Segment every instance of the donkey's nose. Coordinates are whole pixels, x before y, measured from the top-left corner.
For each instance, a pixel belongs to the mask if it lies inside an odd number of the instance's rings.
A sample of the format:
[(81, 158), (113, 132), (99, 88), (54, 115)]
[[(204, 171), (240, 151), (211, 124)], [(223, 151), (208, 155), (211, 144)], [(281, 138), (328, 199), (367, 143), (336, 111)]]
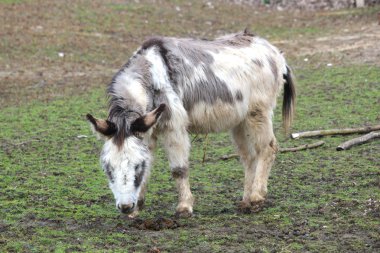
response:
[(133, 211), (135, 204), (133, 203), (131, 204), (126, 204), (118, 205), (118, 208), (122, 213), (127, 214), (131, 213)]

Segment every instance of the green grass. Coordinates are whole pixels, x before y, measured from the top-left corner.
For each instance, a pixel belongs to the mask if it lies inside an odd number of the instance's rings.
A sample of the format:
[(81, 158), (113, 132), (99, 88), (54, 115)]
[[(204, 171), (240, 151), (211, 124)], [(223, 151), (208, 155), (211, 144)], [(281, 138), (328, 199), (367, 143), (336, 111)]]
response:
[[(354, 147), (349, 151), (337, 152), (334, 147), (354, 136), (331, 136), (322, 138), (327, 143), (320, 148), (292, 153), (278, 153), (269, 181), (269, 194), (267, 203), (262, 211), (252, 214), (239, 214), (236, 207), (243, 194), (243, 168), (236, 159), (221, 161), (219, 157), (235, 152), (227, 133), (209, 135), (206, 160), (202, 163), (205, 136), (200, 136), (194, 141), (191, 156), (191, 188), (196, 199), (193, 218), (179, 220), (180, 228), (157, 231), (140, 230), (117, 212), (112, 194), (99, 164), (99, 154), (102, 144), (91, 132), (84, 115), (89, 112), (104, 118), (107, 113), (104, 84), (110, 80), (110, 70), (119, 66), (146, 36), (157, 34), (184, 36), (209, 37), (243, 29), (247, 23), (259, 34), (272, 39), (299, 39), (330, 35), (336, 32), (332, 24), (364, 22), (380, 8), (332, 12), (325, 16), (300, 16), (297, 23), (284, 12), (276, 13), (267, 12), (256, 14), (249, 8), (221, 4), (210, 10), (200, 2), (169, 1), (159, 5), (92, 2), (89, 6), (81, 2), (68, 6), (52, 0), (47, 11), (36, 20), (31, 17), (29, 27), (17, 21), (23, 17), (15, 16), (13, 28), (27, 27), (24, 33), (8, 31), (0, 43), (0, 64), (7, 71), (22, 72), (23, 68), (42, 74), (47, 84), (42, 89), (29, 87), (41, 79), (14, 74), (0, 81), (8, 87), (18, 102), (1, 103), (0, 114), (0, 252), (146, 252), (155, 248), (163, 252), (379, 252), (379, 187), (380, 147), (377, 141)], [(325, 62), (318, 62), (318, 56), (309, 56), (315, 63), (306, 64), (302, 59), (293, 56), (290, 61), (297, 77), (298, 96), (296, 117), (293, 126), (294, 131), (373, 125), (379, 123), (380, 66), (346, 63), (327, 68)], [(139, 217), (145, 219), (161, 217), (173, 218), (177, 199), (176, 191), (163, 150), (159, 146), (147, 193), (145, 208)], [(274, 125), (280, 146), (289, 147), (317, 141), (321, 138), (291, 140), (285, 137), (281, 128), (281, 117), (279, 108), (275, 112)], [(32, 27), (42, 24), (45, 33), (29, 33)], [(89, 73), (77, 78), (63, 76), (74, 71)], [(31, 1), (25, 8), (44, 8)], [(0, 3), (17, 2), (17, 8), (24, 6), (22, 1), (0, 1)], [(38, 99), (31, 99), (28, 94), (36, 93)], [(65, 52), (64, 59), (57, 56), (59, 51)], [(180, 14), (174, 9), (178, 5), (181, 9)], [(84, 134), (88, 138), (77, 138)], [(53, 72), (62, 68), (62, 72)]]
[[(369, 199), (379, 200), (380, 194), (378, 190), (379, 144), (373, 142), (339, 153), (335, 151), (335, 146), (350, 137), (344, 136), (325, 137), (326, 145), (318, 149), (294, 153), (282, 153), (278, 155), (269, 183), (269, 196), (271, 204), (261, 212), (249, 215), (237, 214), (236, 205), (242, 195), (243, 171), (237, 160), (218, 161), (218, 157), (234, 152), (227, 134), (210, 135), (206, 162), (202, 165), (203, 141), (194, 141), (191, 159), (192, 174), (191, 179), (193, 192), (196, 198), (195, 217), (180, 221), (182, 228), (156, 232), (142, 231), (129, 227), (130, 222), (119, 216), (114, 206), (114, 201), (98, 162), (98, 154), (102, 145), (91, 133), (83, 116), (88, 112), (97, 112), (98, 116), (106, 116), (103, 89), (97, 89), (90, 94), (57, 100), (49, 104), (34, 102), (25, 106), (2, 109), (0, 118), (1, 141), (0, 207), (2, 216), (0, 246), (6, 251), (47, 251), (82, 250), (89, 251), (126, 249), (143, 252), (154, 246), (166, 251), (188, 250), (201, 251), (247, 250), (310, 251), (374, 250), (379, 222), (377, 218), (379, 206), (369, 211)], [(350, 126), (375, 123), (378, 112), (375, 103), (380, 94), (377, 89), (379, 68), (366, 66), (346, 68), (297, 69), (302, 74), (298, 83), (298, 112), (294, 127), (298, 130)], [(171, 217), (176, 205), (176, 193), (163, 152), (159, 149), (147, 196), (147, 207), (141, 214), (141, 218)], [(279, 132), (282, 146), (293, 146), (313, 140), (285, 140)], [(278, 129), (281, 123), (277, 111), (275, 124)], [(76, 138), (84, 133), (88, 138)]]
[(0, 4), (16, 4), (21, 3), (26, 1), (28, 0), (0, 0)]

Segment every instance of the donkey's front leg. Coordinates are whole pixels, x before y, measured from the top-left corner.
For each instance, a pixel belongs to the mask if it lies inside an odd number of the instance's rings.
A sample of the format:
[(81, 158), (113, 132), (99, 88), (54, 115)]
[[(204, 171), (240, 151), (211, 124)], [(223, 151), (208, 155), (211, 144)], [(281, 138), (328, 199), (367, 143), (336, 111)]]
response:
[(183, 217), (189, 217), (192, 215), (193, 211), (193, 205), (194, 199), (190, 190), (189, 175), (189, 170), (188, 166), (183, 166), (185, 167), (177, 167), (171, 168), (172, 172), (172, 176), (176, 181), (176, 185), (179, 196), (179, 198), (178, 196), (179, 202), (176, 209), (176, 216)]
[(167, 131), (164, 137), (164, 144), (168, 157), (173, 178), (175, 179), (178, 192), (179, 196), (179, 201), (178, 205), (176, 209), (176, 216), (183, 217), (188, 217), (192, 215), (193, 209), (193, 205), (194, 199), (190, 190), (189, 177), (189, 169), (188, 162), (190, 147), (190, 143), (188, 134), (185, 128), (181, 128), (183, 129), (177, 130)]

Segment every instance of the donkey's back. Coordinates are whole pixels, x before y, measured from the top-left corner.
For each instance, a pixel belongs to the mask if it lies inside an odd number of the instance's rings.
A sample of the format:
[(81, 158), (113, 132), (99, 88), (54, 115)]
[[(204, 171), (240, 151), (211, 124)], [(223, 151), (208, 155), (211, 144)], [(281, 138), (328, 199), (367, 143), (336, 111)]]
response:
[[(147, 53), (147, 57), (152, 65), (152, 72), (161, 72), (164, 68), (164, 77), (167, 73), (165, 81), (157, 79), (154, 84), (157, 89), (168, 86), (177, 94), (186, 113), (179, 112), (179, 117), (173, 117), (177, 120), (181, 115), (186, 117), (189, 122), (188, 129), (194, 132), (215, 132), (229, 130), (245, 119), (251, 111), (272, 111), (276, 103), (276, 98), (284, 82), (284, 77), (288, 72), (285, 60), (280, 51), (265, 40), (250, 33), (242, 33), (224, 36), (211, 41), (206, 40), (184, 39), (160, 37), (150, 39), (143, 43), (142, 50), (148, 50), (155, 47), (160, 57), (153, 58), (153, 53)], [(168, 100), (170, 106), (174, 101)]]

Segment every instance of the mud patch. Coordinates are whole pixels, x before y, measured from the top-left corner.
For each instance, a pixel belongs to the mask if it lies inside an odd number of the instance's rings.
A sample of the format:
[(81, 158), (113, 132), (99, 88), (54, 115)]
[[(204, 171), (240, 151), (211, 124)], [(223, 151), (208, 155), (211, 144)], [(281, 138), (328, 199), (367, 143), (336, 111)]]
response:
[(273, 200), (269, 199), (266, 200), (257, 202), (253, 202), (248, 204), (242, 201), (238, 204), (238, 212), (241, 213), (246, 214), (257, 213), (262, 211), (267, 208), (275, 206), (274, 205)]
[(11, 225), (8, 225), (2, 222), (0, 222), (0, 233), (5, 232), (7, 231), (10, 226)]
[(372, 216), (376, 218), (380, 218), (380, 201), (376, 200), (372, 198), (371, 198), (366, 201), (365, 206), (364, 215), (368, 215)]
[(157, 231), (165, 229), (175, 229), (181, 226), (177, 220), (169, 219), (171, 218), (157, 217), (159, 218), (147, 219), (146, 220), (140, 219), (136, 219), (132, 222), (130, 226), (136, 228), (140, 230), (152, 230)]
[(151, 253), (160, 253), (161, 251), (159, 248), (155, 247), (154, 247), (150, 249), (146, 252)]

